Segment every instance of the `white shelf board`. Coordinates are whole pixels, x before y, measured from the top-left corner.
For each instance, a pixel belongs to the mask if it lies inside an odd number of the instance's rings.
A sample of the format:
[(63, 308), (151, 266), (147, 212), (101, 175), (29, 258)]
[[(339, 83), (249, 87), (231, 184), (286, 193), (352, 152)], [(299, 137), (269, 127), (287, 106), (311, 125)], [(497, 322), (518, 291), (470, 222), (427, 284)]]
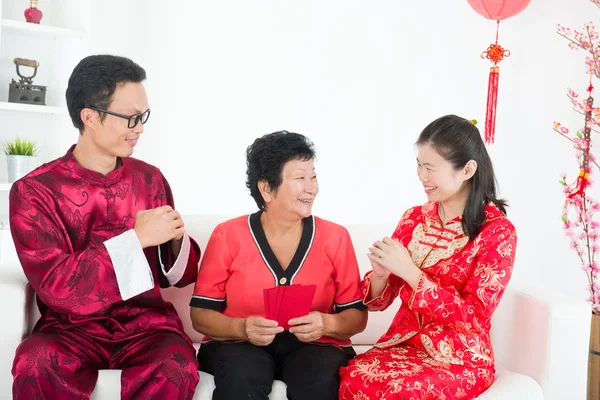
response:
[(62, 107), (48, 106), (25, 104), (8, 102), (0, 102), (0, 110), (30, 112), (50, 114), (68, 115), (68, 111), (66, 107)]
[(41, 24), (30, 23), (8, 19), (1, 19), (0, 24), (3, 31), (26, 35), (44, 37), (57, 39), (58, 38), (87, 39), (88, 37), (87, 32), (63, 28), (54, 27)]
[(10, 191), (12, 184), (13, 183), (4, 182), (0, 182), (0, 192)]

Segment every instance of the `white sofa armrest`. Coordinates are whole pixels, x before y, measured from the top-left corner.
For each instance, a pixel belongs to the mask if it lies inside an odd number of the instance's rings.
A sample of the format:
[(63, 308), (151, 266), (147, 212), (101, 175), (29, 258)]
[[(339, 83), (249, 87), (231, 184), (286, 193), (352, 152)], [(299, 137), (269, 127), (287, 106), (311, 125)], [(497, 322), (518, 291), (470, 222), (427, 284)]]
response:
[(4, 304), (3, 320), (0, 329), (2, 333), (2, 346), (0, 346), (0, 359), (4, 360), (0, 365), (0, 387), (7, 388), (9, 393), (12, 386), (12, 380), (11, 369), (16, 349), (25, 336), (30, 333), (34, 317), (31, 311), (38, 308), (33, 304), (34, 298), (34, 294), (19, 264), (9, 264), (5, 265), (0, 265), (0, 304)]
[(587, 367), (591, 318), (591, 307), (583, 301), (579, 302), (559, 293), (540, 288), (515, 289), (509, 287), (493, 317), (491, 333), (496, 361), (511, 370), (534, 378), (541, 386), (546, 400), (580, 399), (586, 398), (587, 390)]

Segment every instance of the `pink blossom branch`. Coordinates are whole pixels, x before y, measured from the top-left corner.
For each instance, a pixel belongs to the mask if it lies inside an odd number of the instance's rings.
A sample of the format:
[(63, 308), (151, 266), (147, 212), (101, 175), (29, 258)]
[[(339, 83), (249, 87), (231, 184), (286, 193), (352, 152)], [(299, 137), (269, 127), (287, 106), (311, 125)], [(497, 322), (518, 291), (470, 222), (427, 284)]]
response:
[(573, 143), (575, 143), (574, 140), (569, 137), (565, 134), (559, 131), (558, 129), (554, 128), (553, 130), (559, 133), (561, 136), (570, 141)]
[[(564, 214), (565, 230), (570, 239), (585, 272), (589, 282), (592, 301), (596, 311), (600, 306), (597, 301), (596, 282), (596, 276), (598, 267), (595, 263), (595, 250), (597, 246), (595, 242), (598, 240), (596, 232), (590, 233), (590, 224), (594, 223), (585, 219), (591, 219), (593, 214), (587, 212), (598, 208), (597, 204), (588, 198), (587, 200), (585, 191), (578, 201), (567, 198), (564, 212), (566, 213), (568, 204), (577, 210), (577, 219), (573, 222), (568, 222), (568, 216)], [(580, 251), (578, 242), (583, 242), (582, 244), (587, 250), (587, 257), (584, 259), (584, 254)], [(580, 236), (573, 231), (578, 228), (583, 231)], [(581, 202), (581, 208), (579, 208), (579, 202)]]
[[(560, 134), (561, 137), (563, 137), (568, 140), (574, 144), (574, 148), (578, 149), (583, 151), (584, 149), (580, 146), (571, 138), (559, 130), (555, 128), (553, 130)], [(596, 166), (600, 172), (600, 165), (595, 161), (597, 160), (591, 160)]]
[[(591, 167), (592, 163), (600, 170), (600, 166), (591, 152), (592, 143), (591, 132), (600, 133), (600, 118), (600, 108), (593, 108), (593, 99), (589, 96), (581, 101), (578, 100), (579, 95), (569, 88), (568, 96), (574, 111), (585, 116), (585, 123), (584, 127), (570, 135), (569, 129), (555, 121), (552, 129), (571, 142), (574, 149), (578, 165), (578, 175), (574, 182), (570, 185), (566, 183), (566, 174), (563, 174), (560, 182), (564, 188), (565, 199), (562, 216), (565, 233), (569, 238), (571, 246), (575, 251), (581, 263), (582, 268), (588, 279), (590, 294), (589, 300), (592, 304), (592, 312), (600, 316), (600, 269), (595, 260), (596, 251), (600, 251), (600, 223), (596, 219), (596, 213), (600, 212), (600, 204), (587, 196), (587, 189), (593, 185), (591, 175), (595, 169)], [(592, 23), (585, 24), (582, 32), (558, 25), (557, 33), (569, 41), (569, 47), (573, 50), (583, 49), (586, 53), (585, 58), (586, 74), (600, 78), (600, 46), (599, 35)], [(600, 8), (600, 0), (590, 0), (594, 4)]]
[[(593, 264), (593, 258), (591, 252), (589, 236), (589, 227), (582, 217), (582, 223), (584, 232), (586, 233), (585, 238), (586, 243), (585, 244), (587, 249), (589, 266)], [(583, 211), (584, 214), (587, 214), (586, 190), (584, 190), (582, 195)], [(588, 275), (589, 281), (591, 288), (593, 297), (595, 293), (593, 284), (594, 279), (591, 275), (591, 271)]]
[(595, 160), (592, 161), (596, 166), (600, 171), (600, 166)]
[[(573, 39), (565, 34), (564, 34), (559, 31), (560, 32), (557, 32), (559, 35), (565, 38), (569, 41), (576, 47), (583, 48), (583, 47), (580, 42), (577, 41)], [(573, 48), (572, 46), (571, 48)]]
[[(592, 30), (593, 26), (590, 23), (585, 25), (585, 32), (587, 35), (587, 39), (584, 34), (574, 30), (574, 38), (571, 36), (572, 34), (570, 29), (558, 25), (557, 30), (558, 34), (570, 42), (569, 47), (574, 50), (578, 48), (582, 49), (591, 55), (591, 59), (586, 59), (586, 64), (590, 65), (587, 73), (595, 75), (596, 77), (600, 79), (600, 52), (598, 49), (598, 45), (594, 42), (598, 37), (598, 33)], [(600, 3), (600, 0), (591, 0), (597, 5)]]
[[(593, 72), (590, 65), (590, 73), (594, 73), (597, 78), (600, 79), (600, 61), (598, 51), (598, 45), (593, 44), (593, 38), (597, 39), (599, 35), (595, 32), (590, 32), (589, 24), (586, 29), (588, 36), (590, 46), (588, 51), (592, 56), (592, 60), (595, 65), (595, 69)], [(598, 5), (597, 1), (595, 5)]]

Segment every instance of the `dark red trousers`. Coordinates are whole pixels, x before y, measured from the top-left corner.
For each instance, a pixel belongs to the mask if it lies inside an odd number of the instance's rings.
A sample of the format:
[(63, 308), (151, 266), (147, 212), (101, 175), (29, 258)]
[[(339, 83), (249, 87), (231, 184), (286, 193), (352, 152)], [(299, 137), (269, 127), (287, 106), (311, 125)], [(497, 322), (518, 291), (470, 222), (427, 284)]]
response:
[(199, 380), (195, 350), (188, 338), (176, 332), (166, 331), (146, 332), (117, 339), (89, 335), (83, 328), (66, 331), (50, 331), (46, 328), (45, 332), (37, 332), (26, 338), (17, 349), (12, 371), (14, 377), (13, 390), (13, 398), (20, 400), (38, 400), (42, 399), (63, 400), (88, 400), (96, 384), (99, 369), (121, 369), (121, 399), (132, 400), (192, 400)]

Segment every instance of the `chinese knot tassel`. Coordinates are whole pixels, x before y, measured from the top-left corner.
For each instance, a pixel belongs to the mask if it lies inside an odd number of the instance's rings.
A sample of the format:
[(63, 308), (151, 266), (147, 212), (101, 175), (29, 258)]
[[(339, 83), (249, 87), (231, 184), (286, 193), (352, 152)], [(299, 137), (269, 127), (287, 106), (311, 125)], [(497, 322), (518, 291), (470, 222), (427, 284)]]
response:
[(488, 88), (488, 91), (485, 126), (485, 142), (488, 144), (494, 144), (495, 128), (496, 112), (498, 91), (499, 71), (499, 67), (493, 65), (490, 69)]

